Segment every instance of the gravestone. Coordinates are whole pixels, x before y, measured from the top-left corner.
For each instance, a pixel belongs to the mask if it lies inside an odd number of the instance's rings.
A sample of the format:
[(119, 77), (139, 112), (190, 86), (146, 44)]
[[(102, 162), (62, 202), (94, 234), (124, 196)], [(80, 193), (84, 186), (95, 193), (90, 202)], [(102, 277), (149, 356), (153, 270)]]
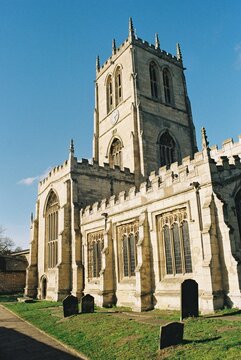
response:
[(27, 297), (23, 296), (25, 297), (21, 297), (17, 298), (17, 301), (21, 303), (34, 303), (35, 302), (33, 298)]
[(81, 313), (93, 313), (94, 311), (94, 297), (89, 294), (88, 294), (84, 296), (83, 296), (80, 303), (81, 307)]
[(199, 313), (198, 304), (198, 284), (195, 280), (187, 279), (181, 285), (181, 320), (188, 317), (198, 317)]
[(160, 331), (160, 349), (162, 349), (166, 347), (178, 344), (182, 342), (183, 341), (184, 325), (183, 323), (177, 322), (171, 322), (164, 326), (161, 326)]
[(73, 315), (78, 314), (78, 298), (72, 295), (68, 295), (68, 296), (64, 298), (63, 303), (63, 307), (64, 317), (67, 317)]

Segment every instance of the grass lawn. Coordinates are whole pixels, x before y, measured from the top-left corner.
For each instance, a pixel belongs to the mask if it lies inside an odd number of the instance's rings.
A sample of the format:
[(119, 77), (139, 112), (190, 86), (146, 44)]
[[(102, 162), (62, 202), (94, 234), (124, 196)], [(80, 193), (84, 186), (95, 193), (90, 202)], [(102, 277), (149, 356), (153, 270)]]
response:
[(137, 314), (124, 308), (102, 309), (97, 308), (94, 314), (81, 314), (67, 318), (63, 318), (62, 303), (43, 301), (28, 304), (14, 302), (13, 296), (8, 303), (8, 297), (0, 296), (0, 302), (5, 306), (42, 330), (84, 354), (92, 360), (118, 360), (174, 359), (196, 360), (205, 359), (241, 359), (241, 312), (234, 309), (217, 313), (212, 317), (203, 317), (185, 320), (184, 333), (184, 339), (183, 344), (158, 351), (160, 325), (173, 321), (179, 321), (179, 312), (162, 311), (156, 310), (150, 312)]

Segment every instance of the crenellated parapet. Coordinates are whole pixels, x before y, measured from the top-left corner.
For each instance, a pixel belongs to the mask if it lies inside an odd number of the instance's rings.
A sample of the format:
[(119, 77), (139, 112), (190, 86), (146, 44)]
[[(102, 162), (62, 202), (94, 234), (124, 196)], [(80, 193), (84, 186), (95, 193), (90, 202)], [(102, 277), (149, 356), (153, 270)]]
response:
[(221, 157), (226, 156), (232, 160), (230, 161), (233, 161), (232, 158), (234, 155), (239, 155), (241, 158), (241, 135), (239, 135), (238, 140), (237, 142), (234, 142), (232, 138), (229, 138), (223, 141), (222, 145), (223, 146), (219, 149), (217, 145), (215, 145), (210, 148), (211, 150), (211, 157), (217, 162), (221, 164)]
[(220, 185), (223, 186), (224, 184), (232, 182), (234, 179), (238, 179), (241, 178), (241, 157), (238, 155), (234, 155), (230, 157), (226, 156), (222, 156), (220, 157), (216, 167), (217, 168), (217, 172), (214, 177), (215, 182)]
[(118, 166), (110, 167), (109, 163), (105, 163), (101, 166), (95, 161), (90, 160), (83, 158), (80, 160), (72, 156), (61, 165), (55, 167), (49, 171), (48, 176), (39, 182), (39, 193), (45, 190), (48, 186), (54, 182), (64, 178), (76, 178), (78, 181), (78, 177), (85, 176), (98, 179), (108, 179), (111, 181), (113, 180), (114, 183), (119, 182), (134, 184), (134, 174), (130, 172), (130, 169), (126, 168), (121, 168)]
[[(133, 186), (127, 191), (121, 191), (118, 195), (107, 198), (86, 207), (82, 212), (83, 218), (87, 218), (93, 215), (94, 216), (110, 211), (115, 211), (115, 206), (119, 206), (121, 204), (127, 208), (131, 206), (131, 202), (134, 201), (137, 206), (145, 202), (151, 201), (155, 198), (165, 197), (184, 192), (190, 189), (190, 184), (196, 181), (202, 186), (207, 184), (213, 178), (216, 182), (221, 182), (235, 176), (241, 176), (241, 160), (238, 155), (234, 155), (232, 159), (224, 156), (220, 158), (221, 163), (217, 165), (212, 159), (207, 159), (204, 151), (196, 152), (193, 160), (189, 156), (184, 158), (180, 165), (176, 162), (172, 164), (168, 170), (166, 166), (159, 168), (158, 172), (152, 171), (147, 181), (141, 183), (139, 187)], [(161, 195), (157, 195), (159, 191)]]
[(183, 192), (185, 189), (190, 190), (190, 184), (194, 181), (205, 182), (202, 179), (204, 170), (203, 169), (205, 166), (207, 171), (209, 171), (209, 165), (202, 151), (195, 154), (194, 159), (191, 159), (190, 156), (184, 158), (180, 165), (176, 162), (171, 164), (170, 168), (162, 167), (156, 172), (155, 171), (151, 172), (147, 180), (141, 183), (140, 186), (132, 186), (126, 191), (122, 191), (118, 194), (109, 198), (106, 198), (93, 204), (88, 206), (82, 210), (82, 216), (86, 219), (92, 216), (101, 215), (101, 214), (115, 211), (115, 206), (123, 206), (123, 210), (132, 206), (132, 201), (137, 206), (154, 199), (164, 197)]
[(65, 160), (63, 164), (62, 165), (58, 165), (51, 169), (46, 177), (39, 182), (39, 187), (38, 192), (41, 192), (52, 183), (55, 181), (57, 181), (61, 178), (68, 175), (70, 171), (70, 167), (71, 165), (70, 160)]
[(181, 50), (179, 44), (176, 45), (176, 55), (173, 55), (160, 48), (160, 43), (159, 39), (158, 34), (155, 34), (155, 44), (150, 43), (136, 36), (133, 27), (130, 31), (129, 27), (129, 37), (118, 47), (116, 47), (115, 39), (112, 42), (112, 55), (106, 60), (104, 64), (100, 65), (100, 61), (99, 56), (97, 57), (96, 68), (96, 74), (97, 78), (105, 72), (118, 58), (130, 45), (134, 45), (146, 50), (156, 56), (169, 62), (176, 63), (174, 64), (178, 66), (183, 67)]

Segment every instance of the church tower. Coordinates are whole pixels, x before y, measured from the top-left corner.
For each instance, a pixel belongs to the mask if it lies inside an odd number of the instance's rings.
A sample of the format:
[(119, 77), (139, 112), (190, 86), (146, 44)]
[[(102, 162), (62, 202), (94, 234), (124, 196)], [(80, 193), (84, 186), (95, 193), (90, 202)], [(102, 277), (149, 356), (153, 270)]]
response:
[(177, 43), (177, 55), (173, 56), (160, 48), (160, 43), (157, 33), (155, 37), (155, 45), (150, 44), (135, 36), (132, 19), (129, 19), (129, 36), (118, 49), (114, 40), (112, 41), (112, 56), (101, 66), (98, 56), (96, 64), (95, 99), (95, 110), (93, 152), (94, 160), (101, 164), (108, 163), (112, 166), (117, 165), (121, 168), (126, 167), (136, 174), (137, 183), (143, 177), (147, 177), (150, 172), (158, 169), (161, 165), (169, 167), (172, 162), (179, 161), (185, 156), (192, 155), (197, 151), (195, 130), (192, 119), (191, 108), (187, 93), (181, 50)]

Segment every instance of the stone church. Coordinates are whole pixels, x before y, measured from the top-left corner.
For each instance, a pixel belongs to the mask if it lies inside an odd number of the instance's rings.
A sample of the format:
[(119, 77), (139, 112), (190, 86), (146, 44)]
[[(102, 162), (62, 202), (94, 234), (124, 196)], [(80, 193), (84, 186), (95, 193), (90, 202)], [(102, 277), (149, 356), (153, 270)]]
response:
[(44, 180), (39, 183), (36, 211), (31, 223), (31, 237), (30, 260), (27, 272), (25, 295), (42, 299), (61, 300), (70, 293), (80, 298), (87, 293), (94, 296), (96, 304), (100, 306), (124, 305), (138, 311), (153, 309), (180, 309), (180, 287), (183, 280), (194, 279), (198, 285), (199, 308), (203, 312), (209, 312), (224, 306), (241, 307), (241, 135), (236, 143), (230, 138), (224, 142), (221, 149), (209, 146), (205, 130), (202, 128), (202, 149), (198, 152), (190, 102), (188, 96), (181, 51), (179, 44), (175, 56), (161, 49), (157, 33), (154, 46), (136, 36), (130, 18), (128, 38), (118, 48), (113, 40), (111, 57), (101, 66), (97, 57), (96, 66), (93, 153), (93, 161), (79, 160), (74, 156), (74, 145), (72, 140), (68, 158), (63, 164), (52, 169)]

